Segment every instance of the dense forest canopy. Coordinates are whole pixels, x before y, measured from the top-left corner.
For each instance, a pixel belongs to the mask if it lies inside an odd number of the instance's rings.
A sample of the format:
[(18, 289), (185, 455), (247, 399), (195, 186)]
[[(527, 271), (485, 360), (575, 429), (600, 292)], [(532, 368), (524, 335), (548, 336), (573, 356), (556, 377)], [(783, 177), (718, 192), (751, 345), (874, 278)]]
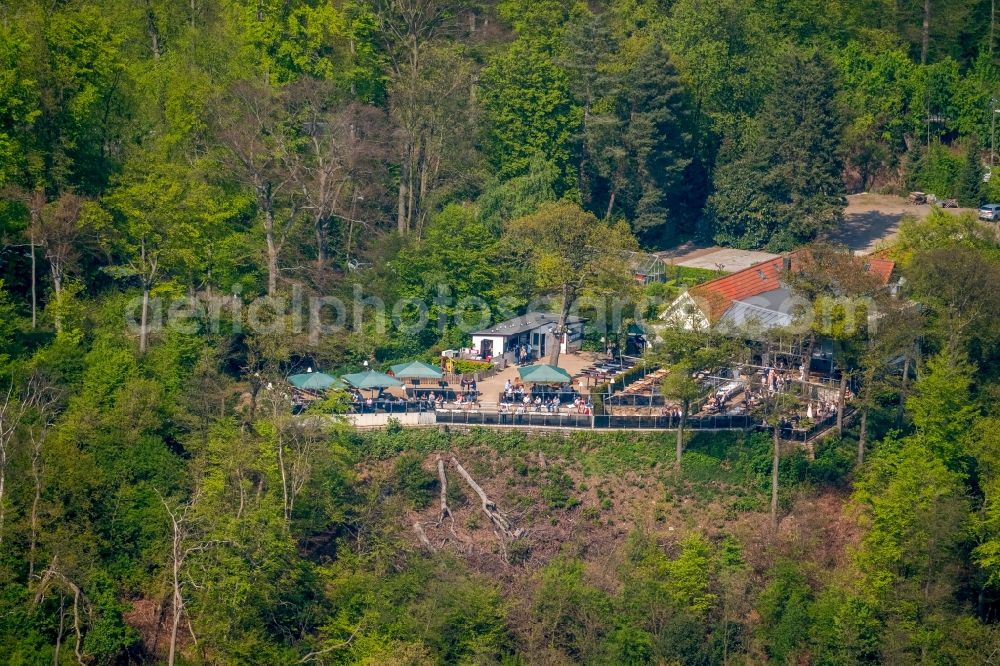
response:
[[(646, 245), (661, 246), (696, 235), (742, 246), (786, 249), (837, 224), (845, 192), (921, 185), (945, 197), (957, 194), (964, 147), (993, 145), (991, 99), (996, 94), (995, 15), (989, 2), (818, 3), (654, 2), (573, 3), (556, 1), (471, 4), (447, 1), (311, 2), (138, 2), (6, 3), (2, 16), (1, 184), (23, 192), (21, 206), (9, 206), (2, 219), (11, 233), (27, 224), (30, 193), (43, 192), (35, 208), (73, 193), (112, 215), (115, 234), (123, 223), (108, 200), (158, 178), (178, 188), (174, 209), (200, 199), (216, 213), (195, 225), (213, 251), (214, 281), (235, 280), (266, 266), (270, 291), (278, 275), (315, 260), (317, 275), (294, 277), (324, 283), (324, 272), (371, 248), (373, 240), (394, 231), (419, 238), (448, 203), (494, 199), (515, 178), (546, 172), (552, 197), (567, 196), (600, 217), (627, 220)], [(231, 235), (247, 227), (265, 237), (266, 252)]]
[[(813, 297), (864, 291), (846, 254), (821, 243), (842, 224), (847, 193), (922, 190), (972, 206), (1000, 199), (1000, 179), (989, 178), (1000, 84), (1000, 38), (993, 0), (617, 0), (582, 3), (552, 0), (8, 0), (0, 9), (0, 663), (408, 664), (984, 664), (1000, 655), (1000, 290), (996, 227), (934, 209), (925, 220), (907, 220), (887, 252), (903, 277), (898, 296), (876, 301), (882, 326), (832, 334), (836, 357), (857, 387), (857, 419), (813, 447), (773, 457), (768, 433), (579, 434), (572, 437), (408, 429), (358, 432), (329, 414), (345, 410), (337, 392), (299, 417), (276, 385), (306, 367), (352, 372), (466, 347), (470, 330), (534, 308), (569, 314), (572, 299), (605, 328), (588, 328), (584, 345), (600, 350), (707, 273), (674, 271), (666, 284), (638, 285), (623, 258), (689, 241), (782, 252), (809, 244), (829, 273), (805, 276), (797, 288)], [(739, 352), (733, 340), (681, 335), (650, 360), (676, 370), (661, 390), (688, 405), (698, 389), (688, 378)], [(533, 533), (498, 550), (456, 465), (511, 504)], [(463, 518), (450, 523), (457, 549), (422, 548), (409, 527), (436, 508), (439, 490)], [(787, 516), (777, 528), (766, 524), (770, 488), (775, 512)]]

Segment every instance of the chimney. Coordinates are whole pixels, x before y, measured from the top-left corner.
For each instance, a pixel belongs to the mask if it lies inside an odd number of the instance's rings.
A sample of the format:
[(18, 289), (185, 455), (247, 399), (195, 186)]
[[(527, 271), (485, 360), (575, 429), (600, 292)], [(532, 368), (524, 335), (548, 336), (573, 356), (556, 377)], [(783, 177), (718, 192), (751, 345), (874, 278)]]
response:
[(788, 255), (782, 257), (782, 267), (783, 271), (791, 271), (791, 259)]

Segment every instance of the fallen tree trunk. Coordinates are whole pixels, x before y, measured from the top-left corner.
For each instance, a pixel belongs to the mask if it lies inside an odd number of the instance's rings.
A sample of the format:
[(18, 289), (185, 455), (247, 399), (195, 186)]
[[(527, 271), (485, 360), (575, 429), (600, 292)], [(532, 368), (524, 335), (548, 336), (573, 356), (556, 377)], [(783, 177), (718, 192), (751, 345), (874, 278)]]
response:
[(443, 460), (439, 455), (437, 459), (437, 464), (440, 488), (440, 511), (438, 525), (442, 523), (446, 517), (453, 517), (447, 502), (447, 479)]
[(497, 507), (495, 503), (489, 498), (485, 492), (465, 469), (461, 465), (453, 455), (451, 460), (457, 470), (467, 483), (479, 497), (481, 501), (481, 507), (498, 531), (498, 534), (509, 539), (519, 538), (523, 533), (522, 529), (513, 530), (510, 522)]

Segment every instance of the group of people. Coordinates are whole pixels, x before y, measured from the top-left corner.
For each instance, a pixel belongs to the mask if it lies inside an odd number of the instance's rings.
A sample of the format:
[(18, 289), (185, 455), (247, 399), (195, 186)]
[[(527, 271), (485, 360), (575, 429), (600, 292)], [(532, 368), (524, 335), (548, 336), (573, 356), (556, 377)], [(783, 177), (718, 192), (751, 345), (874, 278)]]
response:
[(761, 383), (768, 395), (772, 396), (776, 393), (783, 392), (786, 386), (797, 377), (798, 381), (803, 382), (807, 380), (807, 373), (804, 365), (800, 364), (796, 371), (786, 367), (783, 361), (779, 361), (777, 364), (768, 368), (762, 372), (762, 376)]
[(836, 415), (838, 407), (836, 402), (821, 400), (816, 404), (816, 408), (812, 410), (812, 405), (810, 405), (810, 410), (812, 414), (810, 418), (814, 421), (822, 421), (829, 417)]
[[(518, 401), (505, 401), (500, 403), (499, 408), (500, 413), (508, 413), (512, 411), (518, 414), (522, 414), (530, 412), (539, 413), (558, 413), (563, 406), (557, 394), (545, 399), (537, 395), (533, 400), (527, 393)], [(578, 414), (592, 415), (593, 405), (589, 397), (585, 400), (577, 395), (573, 402), (573, 410)]]
[[(563, 404), (561, 396), (567, 398), (574, 393), (568, 392), (536, 390), (534, 394), (528, 392), (525, 387), (520, 381), (512, 382), (509, 378), (505, 383), (499, 406), (501, 412), (507, 412), (513, 409), (518, 413), (523, 413), (529, 411), (554, 413), (559, 411)], [(581, 397), (574, 395), (573, 407), (579, 413), (591, 413), (587, 410), (592, 408), (589, 398), (585, 401)]]
[(529, 364), (532, 359), (532, 349), (530, 344), (522, 343), (516, 346), (515, 351), (515, 355), (518, 365), (523, 366)]
[(461, 389), (461, 393), (466, 396), (470, 396), (474, 397), (478, 396), (478, 388), (477, 383), (474, 377), (468, 380), (463, 377), (460, 382)]
[(520, 382), (514, 383), (509, 379), (507, 379), (504, 386), (504, 390), (503, 394), (505, 399), (510, 402), (517, 400), (521, 400), (525, 394), (525, 388)]
[[(455, 394), (454, 405), (462, 407), (472, 407), (478, 404), (478, 394), (475, 389), (467, 390), (463, 386), (463, 392)], [(430, 407), (438, 409), (443, 408), (446, 402), (447, 395), (443, 392), (438, 394), (432, 392), (427, 395), (426, 400)]]
[(723, 396), (718, 394), (714, 394), (709, 398), (708, 402), (705, 406), (705, 411), (711, 414), (715, 414), (721, 412), (725, 409), (725, 400)]

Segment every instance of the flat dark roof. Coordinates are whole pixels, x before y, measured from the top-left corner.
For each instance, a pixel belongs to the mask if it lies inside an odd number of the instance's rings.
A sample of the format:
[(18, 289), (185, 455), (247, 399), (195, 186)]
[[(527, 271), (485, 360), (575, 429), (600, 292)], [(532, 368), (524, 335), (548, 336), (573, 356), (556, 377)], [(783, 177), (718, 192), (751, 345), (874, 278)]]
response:
[[(558, 323), (558, 315), (551, 313), (531, 312), (524, 315), (497, 324), (489, 328), (474, 332), (472, 336), (511, 337), (548, 325), (554, 325)], [(585, 320), (578, 316), (569, 315), (566, 320), (566, 324), (577, 324)]]

